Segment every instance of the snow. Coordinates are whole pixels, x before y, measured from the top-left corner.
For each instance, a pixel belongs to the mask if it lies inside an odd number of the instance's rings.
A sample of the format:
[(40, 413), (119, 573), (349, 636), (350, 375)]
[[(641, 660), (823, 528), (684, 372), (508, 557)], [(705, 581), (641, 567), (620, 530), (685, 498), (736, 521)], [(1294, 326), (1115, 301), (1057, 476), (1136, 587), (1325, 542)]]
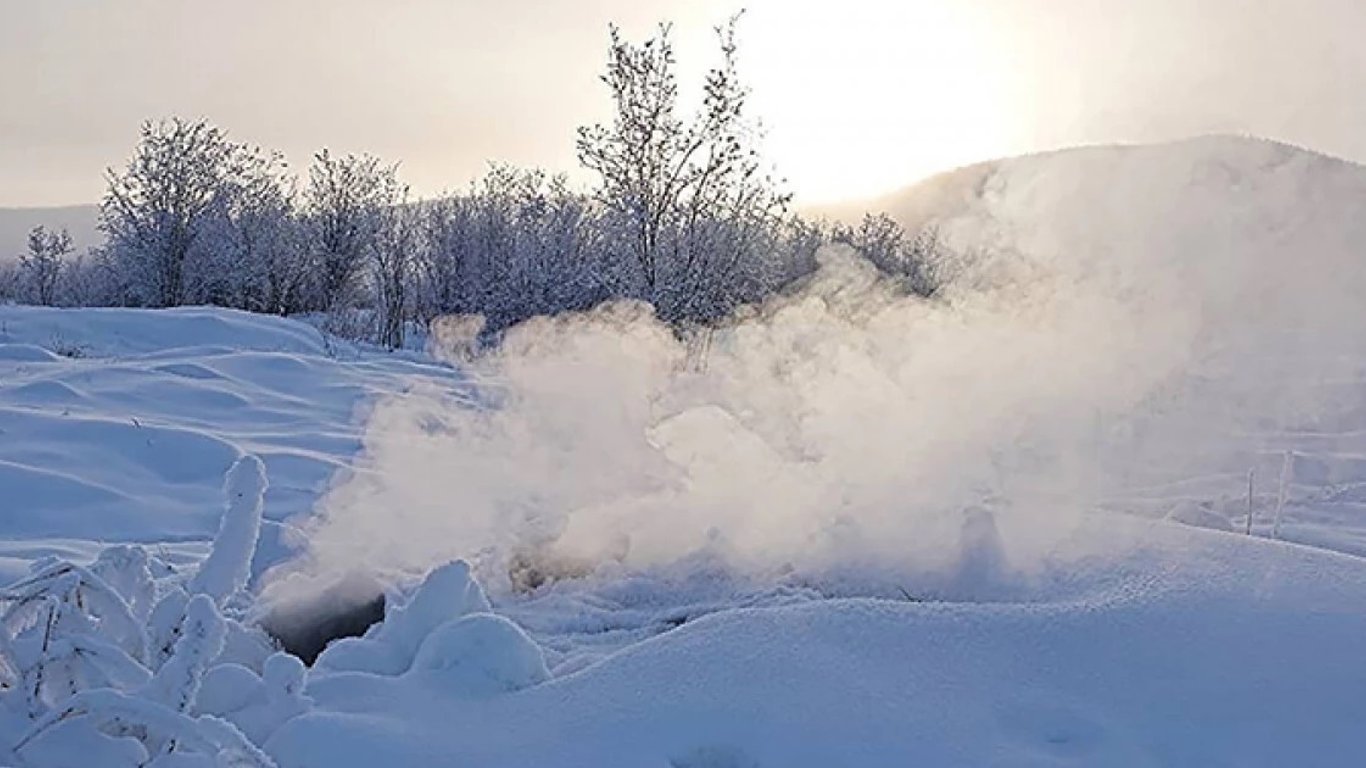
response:
[[(718, 334), (706, 370), (679, 371), (676, 341), (632, 307), (530, 324), (489, 361), (444, 362), (335, 343), (302, 322), (203, 308), (164, 311), (0, 309), (0, 574), (12, 593), (58, 599), (4, 606), (0, 674), (29, 681), (39, 665), (54, 672), (40, 696), (0, 694), (0, 763), (21, 754), (26, 765), (250, 764), (295, 768), (384, 764), (700, 768), (944, 765), (1358, 765), (1366, 754), (1366, 665), (1359, 656), (1366, 625), (1366, 344), (1361, 337), (1366, 169), (1271, 143), (1214, 137), (1170, 146), (1090, 149), (981, 165), (906, 203), (963, 253), (944, 309), (892, 297), (846, 254), (825, 253), (826, 269), (799, 293)], [(385, 618), (362, 636), (334, 641), (311, 668), (267, 645), (252, 621), (273, 611), (297, 618), (385, 594)], [(94, 685), (62, 699), (57, 683)]]
[(220, 604), (246, 587), (249, 580), (252, 561), (259, 535), (262, 510), (262, 501), (267, 485), (264, 466), (256, 456), (244, 456), (229, 469), (224, 482), (225, 509), (221, 526), (209, 554), (199, 568), (189, 589), (192, 593), (208, 595)]
[(503, 617), (487, 613), (478, 613), (445, 622), (433, 630), (423, 641), (409, 670), (409, 676), (425, 675), (436, 678), (436, 684), (454, 695), (484, 696), (520, 690), (546, 681), (550, 675), (539, 647), (514, 623)]
[(222, 651), (226, 636), (226, 629), (211, 598), (200, 593), (191, 598), (185, 608), (173, 654), (157, 672), (142, 695), (178, 711), (187, 711), (195, 702), (201, 681), (210, 664)]
[(363, 638), (345, 638), (329, 646), (317, 660), (317, 667), (323, 670), (368, 672), (377, 674), (396, 675), (408, 671), (429, 636), (448, 620), (491, 609), (483, 591), (471, 576), (469, 565), (462, 561), (456, 561), (431, 571), (408, 601), (387, 611), (384, 621)]
[(199, 711), (231, 720), (254, 744), (264, 744), (281, 725), (311, 708), (311, 700), (302, 693), (305, 677), (305, 667), (297, 658), (283, 653), (275, 653), (267, 659), (261, 676), (238, 664), (222, 664), (211, 669), (203, 682), (196, 703)]
[[(449, 367), (404, 357), (371, 355), (342, 343), (330, 342), (309, 325), (280, 318), (206, 308), (164, 310), (0, 308), (0, 345), (29, 352), (0, 356), (0, 499), (22, 500), (26, 514), (9, 522), (0, 557), (28, 558), (60, 540), (90, 541), (174, 541), (206, 538), (219, 524), (223, 473), (245, 452), (260, 457), (271, 483), (265, 498), (266, 539), (278, 538), (275, 523), (306, 513), (334, 476), (345, 469), (360, 447), (361, 415), (375, 398), (431, 380), (447, 388), (460, 385)], [(47, 349), (51, 356), (34, 358), (33, 349)]]
[(451, 696), (444, 687), (370, 679), (316, 685), (317, 710), (286, 725), (267, 745), (283, 765), (366, 764), (383, 758), (406, 764), (667, 766), (710, 751), (762, 765), (801, 766), (1004, 765), (1352, 765), (1366, 745), (1359, 723), (1366, 709), (1359, 694), (1366, 676), (1356, 651), (1366, 620), (1354, 607), (1363, 596), (1362, 564), (1355, 559), (1272, 543), (1145, 524), (1155, 551), (1121, 565), (1117, 584), (1107, 562), (1085, 575), (1095, 591), (1070, 599), (1007, 604), (947, 604), (852, 598), (722, 611), (623, 649), (589, 668), (513, 695), (472, 702)]

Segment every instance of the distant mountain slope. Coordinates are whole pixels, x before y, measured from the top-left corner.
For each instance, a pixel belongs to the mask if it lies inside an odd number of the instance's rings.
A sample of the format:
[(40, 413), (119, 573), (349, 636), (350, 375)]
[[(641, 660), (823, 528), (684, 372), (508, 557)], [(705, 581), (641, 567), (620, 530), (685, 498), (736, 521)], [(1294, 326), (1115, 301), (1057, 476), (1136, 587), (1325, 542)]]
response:
[[(953, 230), (964, 247), (1006, 246), (1013, 252), (1086, 250), (1097, 241), (1149, 250), (1159, 232), (1185, 238), (1239, 218), (1263, 222), (1238, 236), (1253, 240), (1297, 230), (1336, 228), (1359, 244), (1366, 243), (1366, 227), (1356, 223), (1366, 209), (1366, 167), (1287, 144), (1252, 137), (1210, 136), (1163, 144), (1083, 147), (989, 161), (943, 173), (881, 198), (829, 208), (829, 212), (849, 218), (861, 211), (886, 212), (910, 229), (932, 224)], [(1022, 237), (1022, 242), (1000, 236), (993, 242), (983, 242), (984, 235)], [(1148, 229), (1161, 220), (1166, 226)]]
[(54, 229), (66, 228), (71, 234), (76, 251), (80, 252), (101, 242), (102, 238), (97, 228), (98, 207), (93, 205), (77, 205), (75, 206), (22, 208), (0, 208), (0, 263), (12, 261), (25, 250), (28, 234), (33, 227), (41, 225)]
[(1267, 140), (1221, 136), (1158, 145), (1083, 148), (989, 162), (929, 180), (874, 204), (911, 228), (934, 224), (955, 256), (946, 270), (949, 296), (965, 307), (1002, 306), (1015, 323), (1048, 318), (1051, 337), (1073, 336), (1069, 353), (1038, 362), (1058, 376), (1087, 361), (1107, 357), (1131, 372), (1105, 386), (1146, 379), (1157, 384), (1135, 402), (1142, 416), (1125, 425), (1097, 423), (1098, 435), (1123, 428), (1127, 437), (1102, 441), (1115, 455), (1099, 463), (1145, 500), (1123, 493), (1112, 504), (1130, 510), (1143, 506), (1158, 514), (1180, 498), (1201, 497), (1227, 519), (1244, 514), (1248, 470), (1255, 470), (1256, 506), (1263, 522), (1272, 515), (1278, 478), (1291, 472), (1290, 504), (1299, 519), (1291, 538), (1318, 544), (1333, 527), (1341, 548), (1366, 552), (1366, 544), (1343, 545), (1342, 530), (1354, 529), (1359, 542), (1366, 542), (1365, 474), (1358, 470), (1366, 426), (1366, 304), (1366, 166)]

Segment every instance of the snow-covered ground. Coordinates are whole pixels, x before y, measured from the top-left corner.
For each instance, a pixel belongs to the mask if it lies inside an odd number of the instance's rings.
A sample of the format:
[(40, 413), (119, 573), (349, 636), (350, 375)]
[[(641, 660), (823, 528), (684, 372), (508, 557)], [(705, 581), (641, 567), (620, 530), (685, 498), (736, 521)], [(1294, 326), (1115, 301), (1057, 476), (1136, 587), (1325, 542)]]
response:
[[(846, 255), (832, 252), (811, 285), (717, 334), (700, 358), (630, 306), (516, 329), (493, 357), (455, 364), (331, 343), (305, 323), (210, 309), (161, 311), (0, 309), (0, 567), (9, 582), (46, 554), (88, 563), (104, 542), (142, 542), (168, 572), (154, 578), (191, 635), (153, 675), (125, 671), (127, 695), (172, 702), (165, 692), (193, 691), (180, 719), (143, 706), (107, 728), (131, 737), (80, 750), (79, 727), (50, 721), (27, 742), (28, 712), (0, 713), (0, 765), (133, 765), (167, 744), (286, 766), (438, 765), (704, 768), (947, 765), (1353, 766), (1366, 759), (1366, 610), (1366, 304), (1366, 169), (1261, 141), (1208, 139), (1160, 147), (1085, 150), (988, 164), (907, 197), (907, 219), (932, 216), (962, 259), (940, 304), (894, 297)], [(385, 588), (393, 595), (387, 620), (362, 638), (335, 642), (306, 674), (246, 629), (266, 609), (289, 613), (337, 585)], [(269, 484), (250, 600), (234, 597), (231, 556), (194, 575), (223, 509), (223, 476), (245, 453), (261, 457)], [(228, 504), (251, 512), (251, 460), (233, 470)], [(175, 739), (157, 741), (127, 723), (156, 714)], [(251, 529), (249, 513), (219, 537), (240, 542)], [(127, 703), (90, 700), (75, 721)], [(255, 754), (211, 718), (222, 717), (265, 754)], [(150, 669), (161, 661), (147, 648), (129, 651)], [(177, 751), (155, 765), (199, 765)], [(223, 657), (195, 661), (222, 642)]]
[(202, 542), (216, 529), (221, 505), (219, 489), (224, 471), (241, 453), (262, 457), (272, 482), (266, 499), (268, 520), (279, 522), (307, 513), (323, 489), (358, 453), (366, 408), (378, 398), (429, 380), (455, 388), (460, 382), (450, 367), (409, 357), (369, 355), (345, 343), (327, 340), (312, 327), (295, 321), (214, 309), (191, 308), (156, 312), (114, 309), (65, 310), (28, 307), (0, 307), (0, 496), (10, 508), (0, 549), (5, 580), (22, 571), (25, 560), (49, 551), (84, 551), (90, 542)]

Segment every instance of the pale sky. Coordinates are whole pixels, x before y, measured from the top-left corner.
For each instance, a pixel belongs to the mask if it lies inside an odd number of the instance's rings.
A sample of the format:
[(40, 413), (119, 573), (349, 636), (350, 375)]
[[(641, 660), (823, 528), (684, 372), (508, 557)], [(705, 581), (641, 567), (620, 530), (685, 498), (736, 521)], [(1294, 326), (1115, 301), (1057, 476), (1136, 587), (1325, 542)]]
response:
[(896, 189), (932, 173), (983, 159), (1080, 144), (1163, 140), (1216, 131), (1259, 134), (1366, 161), (1366, 0), (485, 0), (0, 0), (0, 207), (95, 203), (103, 190), (102, 171), (128, 157), (140, 120), (171, 115), (208, 118), (240, 140), (282, 150), (300, 168), (316, 148), (370, 152), (402, 163), (403, 177), (423, 196), (463, 187), (492, 160), (574, 171), (574, 127), (606, 116), (607, 98), (596, 78), (604, 61), (607, 23), (617, 21), (637, 40), (661, 20), (674, 21), (685, 83), (715, 60), (709, 29), (744, 4), (740, 64), (768, 130), (767, 154), (804, 204), (872, 196)]

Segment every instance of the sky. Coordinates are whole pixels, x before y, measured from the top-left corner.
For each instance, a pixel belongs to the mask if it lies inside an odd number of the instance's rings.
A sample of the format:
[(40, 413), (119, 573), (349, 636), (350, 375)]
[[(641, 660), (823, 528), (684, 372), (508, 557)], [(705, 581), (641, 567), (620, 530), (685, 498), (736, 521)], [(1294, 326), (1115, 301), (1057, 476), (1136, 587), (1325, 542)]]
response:
[(574, 127), (607, 118), (609, 103), (600, 82), (609, 22), (640, 40), (660, 21), (673, 21), (686, 97), (716, 56), (712, 27), (742, 7), (740, 66), (766, 129), (765, 153), (802, 204), (877, 197), (937, 172), (991, 158), (1084, 144), (1160, 141), (1213, 132), (1254, 133), (1366, 162), (1366, 2), (1355, 0), (614, 0), (0, 0), (0, 207), (95, 203), (103, 190), (103, 170), (127, 160), (141, 120), (173, 115), (208, 119), (242, 141), (283, 151), (298, 168), (318, 149), (371, 153), (402, 163), (402, 175), (421, 196), (464, 187), (494, 160), (575, 173)]

